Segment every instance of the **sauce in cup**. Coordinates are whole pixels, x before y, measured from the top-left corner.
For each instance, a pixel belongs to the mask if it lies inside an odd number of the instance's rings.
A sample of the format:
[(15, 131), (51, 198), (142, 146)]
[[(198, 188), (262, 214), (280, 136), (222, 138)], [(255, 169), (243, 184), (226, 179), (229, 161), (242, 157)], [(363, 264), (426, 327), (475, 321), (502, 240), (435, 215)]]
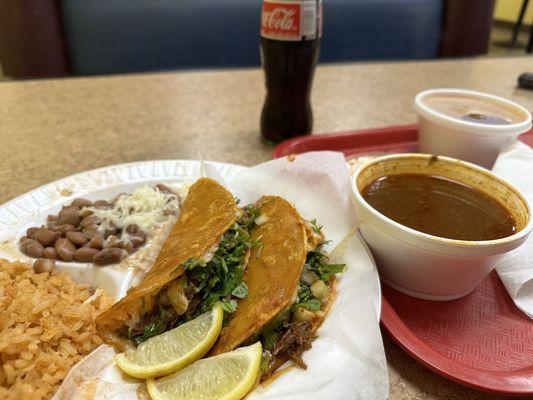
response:
[(371, 206), (384, 215), (401, 224), (413, 229), (432, 235), (451, 239), (475, 241), (492, 240), (510, 236), (516, 232), (516, 223), (511, 213), (495, 199), (484, 193), (465, 184), (459, 183), (453, 180), (437, 176), (409, 173), (410, 174), (387, 175), (373, 181), (361, 191), (362, 196)]

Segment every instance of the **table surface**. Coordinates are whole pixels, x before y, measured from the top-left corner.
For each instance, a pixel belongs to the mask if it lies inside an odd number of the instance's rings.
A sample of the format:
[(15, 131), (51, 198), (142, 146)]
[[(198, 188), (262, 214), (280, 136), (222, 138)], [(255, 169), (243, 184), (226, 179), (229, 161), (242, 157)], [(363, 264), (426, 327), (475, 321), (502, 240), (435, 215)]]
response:
[[(251, 165), (270, 159), (272, 148), (259, 139), (259, 116), (265, 94), (262, 71), (258, 69), (174, 72), (34, 81), (0, 82), (0, 203), (48, 182), (82, 171), (112, 164), (153, 159), (191, 159), (202, 155), (205, 159)], [(457, 87), (481, 90), (512, 99), (533, 111), (533, 92), (515, 88), (518, 75), (533, 68), (533, 57), (499, 59), (481, 58), (469, 60), (380, 63), (355, 63), (318, 66), (316, 74), (312, 101), (315, 119), (314, 132), (333, 132), (411, 123), (417, 121), (412, 108), (413, 95), (424, 89), (438, 87)], [(384, 333), (384, 342), (390, 374), (390, 399), (497, 399), (501, 398), (465, 388), (441, 377), (421, 366), (408, 356)]]

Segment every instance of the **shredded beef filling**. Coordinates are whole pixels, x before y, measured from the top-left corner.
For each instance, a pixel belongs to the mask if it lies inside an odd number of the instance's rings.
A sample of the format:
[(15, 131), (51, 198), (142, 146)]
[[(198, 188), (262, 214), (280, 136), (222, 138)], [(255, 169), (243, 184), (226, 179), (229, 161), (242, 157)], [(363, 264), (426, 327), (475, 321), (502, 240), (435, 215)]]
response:
[(303, 321), (301, 322), (295, 322), (285, 325), (279, 334), (279, 338), (271, 352), (272, 356), (274, 356), (264, 374), (264, 378), (270, 376), (279, 366), (275, 361), (276, 357), (284, 358), (287, 357), (292, 360), (295, 364), (301, 368), (306, 369), (307, 367), (301, 357), (303, 352), (311, 348), (312, 342), (316, 337), (312, 330), (312, 325), (311, 321)]
[(129, 328), (129, 329), (125, 335), (133, 340), (137, 345), (151, 337), (162, 333), (177, 326), (177, 315), (172, 307), (159, 305), (153, 312), (144, 314), (139, 323), (134, 327)]

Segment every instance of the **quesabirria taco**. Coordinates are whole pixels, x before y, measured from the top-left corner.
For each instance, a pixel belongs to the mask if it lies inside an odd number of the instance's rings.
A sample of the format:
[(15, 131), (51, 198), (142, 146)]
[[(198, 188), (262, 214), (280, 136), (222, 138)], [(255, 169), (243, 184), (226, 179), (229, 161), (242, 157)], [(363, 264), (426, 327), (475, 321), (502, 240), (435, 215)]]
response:
[(250, 231), (258, 214), (253, 207), (239, 208), (234, 196), (217, 182), (208, 178), (201, 178), (192, 187), (183, 203), (179, 217), (163, 246), (153, 266), (138, 286), (131, 289), (124, 298), (96, 318), (96, 326), (105, 341), (123, 351), (190, 320), (211, 309), (219, 301), (228, 314), (236, 310), (238, 300), (246, 296), (248, 290), (242, 280), (252, 245)]
[(291, 204), (282, 198), (273, 196), (263, 196), (256, 205), (261, 214), (251, 232), (251, 240), (261, 244), (252, 248), (244, 279), (248, 289), (248, 296), (240, 302), (237, 311), (230, 316), (227, 324), (223, 329), (218, 341), (211, 351), (212, 355), (230, 351), (237, 347), (260, 340), (263, 346), (262, 381), (288, 360), (303, 368), (307, 367), (301, 357), (303, 352), (311, 347), (311, 343), (316, 337), (316, 331), (323, 321), (334, 298), (335, 274), (343, 270), (345, 264), (330, 264), (328, 257), (323, 251), (325, 243), (321, 227), (314, 221), (305, 221)]

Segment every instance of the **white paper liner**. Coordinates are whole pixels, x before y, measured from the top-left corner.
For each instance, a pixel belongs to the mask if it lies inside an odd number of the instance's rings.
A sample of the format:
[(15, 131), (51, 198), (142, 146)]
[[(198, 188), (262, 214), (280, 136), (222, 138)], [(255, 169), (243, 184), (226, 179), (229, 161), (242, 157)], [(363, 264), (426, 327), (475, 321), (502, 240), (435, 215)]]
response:
[[(331, 241), (328, 248), (332, 251), (332, 261), (347, 263), (347, 270), (339, 278), (337, 295), (333, 308), (318, 332), (319, 337), (313, 342), (313, 347), (304, 353), (303, 358), (308, 366), (306, 371), (294, 368), (283, 374), (266, 387), (260, 386), (246, 399), (255, 400), (279, 399), (304, 400), (350, 400), (354, 399), (375, 400), (388, 398), (388, 374), (379, 325), (379, 284), (365, 246), (355, 232), (355, 215), (351, 201), (350, 179), (343, 154), (333, 152), (315, 152), (301, 155), (290, 161), (286, 158), (273, 160), (241, 172), (224, 183), (245, 204), (252, 203), (264, 194), (279, 195), (292, 202), (306, 220), (315, 218), (323, 225), (326, 238)], [(95, 399), (117, 399), (132, 400), (138, 397), (137, 390), (142, 382), (125, 378), (112, 362), (113, 350), (104, 344), (74, 367), (53, 400), (80, 399), (89, 394)], [(217, 180), (222, 178), (206, 163), (205, 173)]]
[[(533, 319), (533, 235), (531, 235), (524, 244), (506, 255), (496, 266), (496, 270), (516, 306)], [(533, 205), (533, 150), (524, 143), (517, 141), (503, 150), (500, 154), (493, 168), (493, 172), (512, 183), (524, 193), (528, 202)]]

